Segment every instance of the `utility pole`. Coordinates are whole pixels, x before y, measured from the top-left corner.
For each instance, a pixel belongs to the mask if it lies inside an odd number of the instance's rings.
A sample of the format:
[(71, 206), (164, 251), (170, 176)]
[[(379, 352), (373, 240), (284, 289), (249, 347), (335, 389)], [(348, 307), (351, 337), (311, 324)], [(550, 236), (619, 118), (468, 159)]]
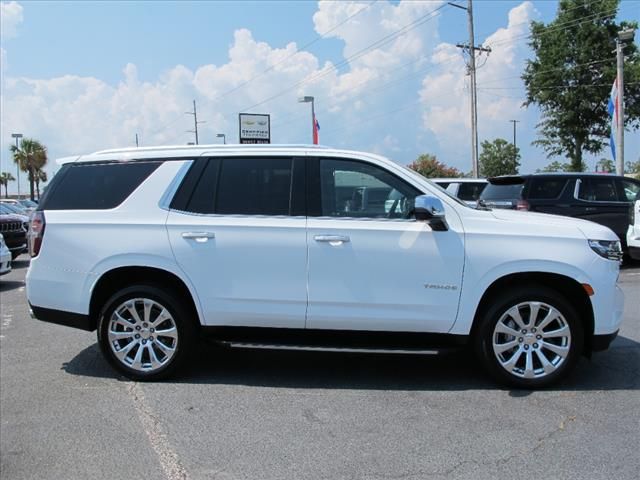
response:
[(516, 124), (520, 122), (517, 120), (508, 120), (513, 123), (513, 136), (514, 156), (514, 164), (517, 159), (517, 155), (516, 136)]
[[(13, 133), (11, 136), (16, 139), (15, 140), (16, 144), (16, 148), (19, 149), (19, 141), (23, 136), (23, 134), (19, 133)], [(20, 170), (20, 166), (21, 165), (17, 164), (17, 174), (18, 194), (18, 198), (20, 198), (20, 173), (19, 175)]]
[(193, 115), (194, 117), (194, 130), (188, 130), (188, 132), (196, 134), (195, 135), (195, 145), (199, 145), (198, 132), (198, 124), (205, 123), (207, 122), (205, 121), (198, 121), (197, 118), (196, 100), (194, 98), (193, 103), (193, 112), (185, 112), (185, 114)]
[(616, 155), (616, 175), (624, 175), (624, 80), (623, 69), (624, 63), (623, 42), (633, 42), (635, 31), (632, 27), (618, 32), (616, 43), (617, 71), (617, 85), (618, 91), (617, 95), (616, 116), (616, 132), (617, 134), (615, 151)]
[(449, 5), (468, 11), (469, 44), (457, 44), (457, 47), (467, 52), (469, 56), (468, 71), (470, 78), (471, 104), (471, 133), (472, 155), (472, 176), (478, 179), (478, 145), (477, 122), (477, 102), (476, 79), (476, 68), (475, 55), (477, 51), (481, 52), (490, 53), (491, 49), (480, 46), (476, 47), (474, 43), (474, 30), (473, 17), (472, 0), (468, 0), (467, 8), (450, 2)]

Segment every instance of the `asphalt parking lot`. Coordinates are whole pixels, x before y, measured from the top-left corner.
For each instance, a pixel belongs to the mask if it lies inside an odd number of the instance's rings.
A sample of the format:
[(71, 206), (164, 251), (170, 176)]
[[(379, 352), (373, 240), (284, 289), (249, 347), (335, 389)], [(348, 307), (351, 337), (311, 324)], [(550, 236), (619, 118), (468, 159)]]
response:
[(626, 296), (625, 323), (610, 350), (581, 361), (573, 376), (553, 389), (538, 392), (512, 391), (495, 386), (467, 354), (430, 357), (221, 350), (203, 344), (196, 353), (193, 367), (181, 379), (163, 383), (134, 383), (115, 375), (97, 349), (95, 334), (30, 320), (25, 298), (24, 278), (28, 264), (25, 254), (14, 263), (14, 271), (0, 279), (1, 322), (0, 333), (0, 474), (3, 479), (105, 479), (126, 478), (169, 479), (449, 479), (468, 478), (637, 479), (640, 466), (640, 267), (624, 268), (620, 280)]

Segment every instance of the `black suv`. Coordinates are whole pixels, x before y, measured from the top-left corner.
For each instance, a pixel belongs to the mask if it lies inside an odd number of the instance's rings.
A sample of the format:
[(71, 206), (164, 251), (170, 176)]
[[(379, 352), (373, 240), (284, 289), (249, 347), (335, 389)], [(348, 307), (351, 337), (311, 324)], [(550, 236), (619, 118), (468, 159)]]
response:
[(608, 227), (619, 236), (625, 249), (630, 206), (640, 191), (640, 181), (630, 178), (606, 174), (588, 173), (549, 173), (539, 174), (494, 177), (488, 179), (489, 183), (480, 196), (479, 204), (491, 208), (499, 208), (523, 210), (574, 217), (592, 221)]

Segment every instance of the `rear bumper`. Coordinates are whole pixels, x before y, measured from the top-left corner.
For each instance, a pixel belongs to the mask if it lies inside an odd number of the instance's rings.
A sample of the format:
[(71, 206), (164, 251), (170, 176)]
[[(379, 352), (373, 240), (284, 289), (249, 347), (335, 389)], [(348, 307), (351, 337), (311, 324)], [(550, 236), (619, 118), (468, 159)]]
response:
[(32, 318), (46, 322), (84, 330), (88, 331), (92, 331), (96, 330), (95, 322), (87, 315), (45, 308), (34, 306), (30, 304), (30, 311)]
[(640, 247), (634, 247), (629, 245), (628, 248), (628, 252), (630, 257), (635, 260), (640, 260)]
[(616, 331), (610, 334), (598, 335), (594, 335), (592, 338), (591, 347), (592, 351), (602, 351), (607, 350), (612, 342), (618, 335), (618, 329)]

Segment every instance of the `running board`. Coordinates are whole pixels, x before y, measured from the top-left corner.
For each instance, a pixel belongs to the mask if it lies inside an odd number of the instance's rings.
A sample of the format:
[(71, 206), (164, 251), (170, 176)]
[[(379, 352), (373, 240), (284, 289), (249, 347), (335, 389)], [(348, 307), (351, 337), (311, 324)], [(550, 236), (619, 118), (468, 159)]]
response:
[(325, 346), (319, 345), (302, 345), (257, 343), (247, 342), (219, 341), (222, 345), (233, 348), (258, 349), (274, 350), (305, 351), (334, 352), (339, 353), (363, 353), (386, 354), (421, 355), (438, 355), (451, 352), (460, 349), (456, 348), (382, 348), (348, 347)]

